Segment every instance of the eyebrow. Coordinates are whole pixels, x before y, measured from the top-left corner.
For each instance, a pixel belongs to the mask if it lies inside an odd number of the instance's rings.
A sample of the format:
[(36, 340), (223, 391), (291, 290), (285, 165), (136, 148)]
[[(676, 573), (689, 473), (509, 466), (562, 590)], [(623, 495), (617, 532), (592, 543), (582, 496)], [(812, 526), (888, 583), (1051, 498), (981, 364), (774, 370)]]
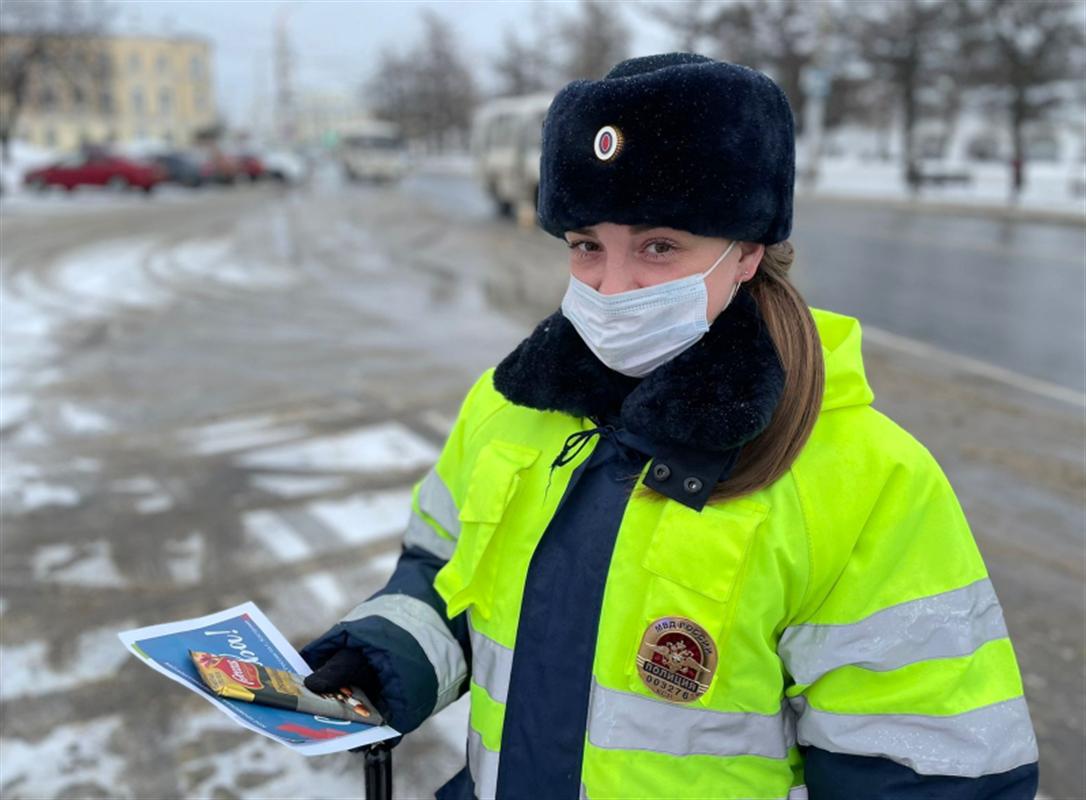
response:
[[(640, 225), (630, 226), (632, 233), (636, 234), (664, 226), (652, 224), (644, 224)], [(593, 226), (583, 228), (571, 229), (568, 233), (575, 233), (585, 235), (593, 235), (592, 228)]]

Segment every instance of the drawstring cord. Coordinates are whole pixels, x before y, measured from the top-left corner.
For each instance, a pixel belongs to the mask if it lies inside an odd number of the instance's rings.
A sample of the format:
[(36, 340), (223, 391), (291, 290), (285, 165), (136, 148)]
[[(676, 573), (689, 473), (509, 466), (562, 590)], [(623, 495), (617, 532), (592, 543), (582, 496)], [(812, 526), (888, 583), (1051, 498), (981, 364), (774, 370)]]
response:
[(561, 451), (551, 463), (544, 498), (545, 502), (549, 490), (554, 470), (571, 462), (580, 454), (591, 439), (597, 435), (605, 437), (616, 431), (613, 425), (601, 425), (594, 428), (578, 431), (568, 436), (565, 441)]

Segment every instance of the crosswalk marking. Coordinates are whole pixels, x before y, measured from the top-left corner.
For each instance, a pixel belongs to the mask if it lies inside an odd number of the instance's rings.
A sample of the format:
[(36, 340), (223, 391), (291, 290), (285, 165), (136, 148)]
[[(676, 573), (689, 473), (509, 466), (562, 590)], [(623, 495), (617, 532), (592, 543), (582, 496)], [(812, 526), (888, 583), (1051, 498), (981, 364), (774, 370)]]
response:
[(438, 454), (434, 447), (399, 423), (389, 422), (334, 435), (310, 438), (300, 442), (269, 447), (245, 453), (237, 459), (241, 466), (297, 470), (316, 469), (324, 471), (343, 470), (362, 472), (378, 472), (390, 470), (406, 470), (427, 466), (435, 460)]

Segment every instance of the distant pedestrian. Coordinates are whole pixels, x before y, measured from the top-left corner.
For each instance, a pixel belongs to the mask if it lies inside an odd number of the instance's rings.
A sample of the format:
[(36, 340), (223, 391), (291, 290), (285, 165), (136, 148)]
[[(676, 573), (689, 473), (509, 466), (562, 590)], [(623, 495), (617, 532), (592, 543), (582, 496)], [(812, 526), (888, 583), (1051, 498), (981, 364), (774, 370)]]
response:
[(601, 80), (572, 82), (555, 97), (544, 122), (538, 216), (543, 229), (569, 245), (570, 282), (562, 306), (470, 390), (436, 466), (416, 487), (403, 552), (388, 585), (304, 649), (315, 671), (306, 682), (318, 691), (353, 682), (373, 692), (394, 726), (406, 733), (469, 690), (468, 766), (438, 793), (440, 798), (776, 798), (916, 800), (920, 798), (1031, 799), (1037, 789), (1037, 747), (1015, 656), (996, 595), (954, 492), (929, 451), (871, 405), (857, 319), (808, 307), (790, 281), (794, 170), (794, 120), (781, 88), (758, 71), (692, 54), (672, 53), (623, 61)]

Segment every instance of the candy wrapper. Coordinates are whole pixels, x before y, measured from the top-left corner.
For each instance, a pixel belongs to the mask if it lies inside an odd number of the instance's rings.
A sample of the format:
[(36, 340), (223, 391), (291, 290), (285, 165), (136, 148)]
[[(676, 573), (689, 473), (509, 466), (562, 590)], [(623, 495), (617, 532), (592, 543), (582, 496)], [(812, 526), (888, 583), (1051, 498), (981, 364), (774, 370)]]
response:
[(253, 663), (233, 657), (190, 650), (190, 655), (204, 683), (217, 695), (224, 698), (259, 704), (337, 719), (382, 726), (382, 718), (362, 691), (354, 687), (342, 687), (339, 693), (324, 695), (316, 694), (305, 687), (303, 677), (298, 674)]

